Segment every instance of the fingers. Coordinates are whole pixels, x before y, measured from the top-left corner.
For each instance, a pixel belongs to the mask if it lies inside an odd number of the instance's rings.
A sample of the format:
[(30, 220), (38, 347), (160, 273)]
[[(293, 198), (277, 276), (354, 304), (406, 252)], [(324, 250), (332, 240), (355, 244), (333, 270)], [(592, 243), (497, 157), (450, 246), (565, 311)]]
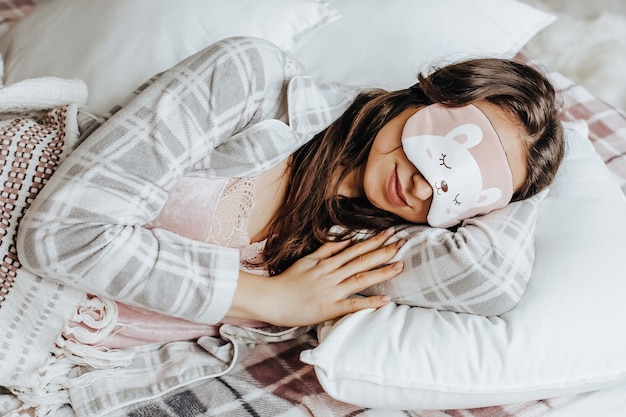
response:
[(336, 255), (334, 257), (337, 262), (341, 262), (341, 264), (345, 264), (359, 257), (382, 247), (395, 232), (393, 228), (388, 229), (369, 238), (352, 245)]
[(328, 242), (319, 247), (319, 248), (309, 255), (309, 258), (318, 259), (318, 260), (327, 259), (341, 252), (351, 244), (351, 240), (344, 240), (342, 241), (332, 242)]
[(343, 288), (345, 296), (347, 296), (358, 293), (372, 286), (390, 279), (398, 275), (403, 270), (404, 264), (400, 260), (389, 265), (386, 265), (380, 268), (357, 272), (357, 273), (347, 278), (340, 284)]
[[(357, 243), (346, 241), (326, 243), (309, 255), (301, 259), (273, 280), (278, 284), (280, 289), (292, 288), (290, 297), (285, 297), (295, 301), (293, 311), (302, 313), (301, 305), (306, 304), (315, 306), (311, 318), (301, 318), (302, 322), (317, 322), (351, 313), (366, 308), (377, 308), (389, 303), (389, 296), (351, 297), (370, 287), (397, 276), (403, 269), (403, 262), (389, 263), (405, 243), (403, 239), (389, 244), (388, 240), (395, 232), (391, 229)], [(289, 322), (295, 320), (297, 315), (289, 314)]]
[[(389, 267), (384, 267), (381, 272), (380, 266), (386, 264), (395, 256), (405, 243), (403, 239), (384, 246), (366, 253), (362, 253), (357, 256), (342, 266), (338, 271), (343, 276), (358, 281), (365, 277), (369, 277), (378, 273), (388, 271)], [(400, 272), (398, 270), (396, 274)], [(375, 273), (370, 274), (369, 272)]]
[(381, 269), (381, 265), (387, 264), (398, 252), (405, 242), (404, 238), (391, 244), (385, 244), (394, 233), (393, 229), (389, 229), (368, 239), (349, 246), (350, 241), (332, 242), (325, 244), (306, 258), (314, 263), (313, 268), (318, 268), (326, 278), (332, 280), (335, 286), (347, 281), (349, 289), (358, 288), (356, 292), (397, 275), (402, 268), (401, 264), (395, 264), (395, 269), (388, 266)]
[(338, 306), (339, 310), (337, 317), (349, 314), (354, 313), (363, 309), (372, 308), (376, 309), (384, 306), (390, 302), (390, 297), (385, 295), (385, 296), (356, 297), (349, 298), (343, 301), (342, 305)]
[(359, 242), (352, 244), (353, 242), (348, 240), (337, 242), (329, 242), (323, 245), (311, 254), (311, 257), (320, 260), (330, 260), (328, 263), (330, 268), (336, 269), (360, 256), (382, 247), (385, 243), (394, 233), (394, 229), (390, 228), (369, 238)]

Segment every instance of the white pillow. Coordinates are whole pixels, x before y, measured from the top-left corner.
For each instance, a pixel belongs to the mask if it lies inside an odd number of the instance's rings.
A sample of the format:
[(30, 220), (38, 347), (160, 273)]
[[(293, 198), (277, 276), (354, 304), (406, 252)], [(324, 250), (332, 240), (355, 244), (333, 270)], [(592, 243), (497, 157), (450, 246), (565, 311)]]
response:
[(498, 317), (484, 317), (391, 304), (378, 310), (365, 310), (343, 318), (333, 326), (320, 329), (320, 346), (302, 353), (301, 360), (314, 366), (319, 380), (326, 391), (335, 398), (362, 406), (387, 409), (462, 409), (528, 401), (589, 391), (626, 383), (626, 341), (624, 299), (626, 292), (626, 199), (587, 138), (586, 124), (567, 125), (567, 155), (549, 194), (540, 206), (536, 231), (536, 262), (526, 293), (516, 308)]
[(383, 2), (379, 0), (329, 0), (331, 4), (339, 10), (342, 18), (313, 33), (302, 42), (296, 44), (292, 52), (313, 76), (323, 81), (332, 81), (361, 86), (379, 86), (392, 89), (406, 88), (416, 82), (416, 74), (432, 63), (445, 63), (463, 58), (489, 55), (503, 57), (511, 57), (539, 31), (555, 20), (554, 16), (514, 0), (439, 0), (433, 1), (399, 0)]
[(264, 38), (284, 48), (289, 48), (304, 35), (339, 16), (336, 10), (323, 0), (108, 0), (51, 0), (41, 4), (29, 15), (0, 39), (0, 49), (5, 61), (5, 84), (11, 84), (24, 79), (42, 76), (55, 76), (63, 78), (81, 78), (89, 87), (88, 109), (97, 114), (104, 114), (147, 79), (216, 41), (231, 36), (243, 35)]

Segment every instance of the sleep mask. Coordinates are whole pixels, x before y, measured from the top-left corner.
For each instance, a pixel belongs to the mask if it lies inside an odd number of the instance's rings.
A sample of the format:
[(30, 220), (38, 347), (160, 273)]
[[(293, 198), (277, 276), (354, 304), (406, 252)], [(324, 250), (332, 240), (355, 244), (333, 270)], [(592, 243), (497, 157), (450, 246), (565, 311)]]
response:
[(513, 176), (502, 144), (496, 131), (484, 113), (474, 105), (450, 108), (435, 103), (418, 111), (408, 119), (403, 129), (402, 138), (403, 150), (409, 160), (419, 171), (433, 189), (433, 200), (427, 216), (429, 226), (446, 228), (459, 224), (462, 220), (503, 207), (509, 203), (513, 194)]

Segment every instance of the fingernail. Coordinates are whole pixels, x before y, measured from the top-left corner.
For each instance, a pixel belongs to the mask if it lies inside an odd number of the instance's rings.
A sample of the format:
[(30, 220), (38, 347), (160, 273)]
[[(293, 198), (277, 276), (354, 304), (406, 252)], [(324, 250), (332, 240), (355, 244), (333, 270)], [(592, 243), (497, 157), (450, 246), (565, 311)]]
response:
[(403, 262), (401, 261), (397, 261), (392, 265), (392, 269), (397, 270), (402, 270), (403, 268)]
[(389, 303), (387, 302), (391, 301), (391, 297), (387, 295), (384, 295), (380, 297), (381, 301), (385, 303)]
[(390, 227), (384, 231), (384, 236), (385, 236), (389, 237), (394, 235), (395, 231), (395, 229), (394, 227)]
[(399, 239), (395, 244), (397, 250), (401, 249), (404, 245), (406, 242), (406, 240), (404, 239)]

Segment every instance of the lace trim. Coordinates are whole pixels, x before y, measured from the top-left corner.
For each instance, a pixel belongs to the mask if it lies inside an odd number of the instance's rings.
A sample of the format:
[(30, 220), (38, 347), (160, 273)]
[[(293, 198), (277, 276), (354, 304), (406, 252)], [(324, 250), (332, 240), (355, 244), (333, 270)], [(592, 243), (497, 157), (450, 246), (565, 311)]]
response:
[(240, 249), (242, 262), (248, 268), (261, 260), (261, 254), (266, 242), (251, 243), (247, 230), (254, 200), (255, 190), (254, 178), (244, 177), (230, 179), (218, 200), (209, 233), (208, 243)]

